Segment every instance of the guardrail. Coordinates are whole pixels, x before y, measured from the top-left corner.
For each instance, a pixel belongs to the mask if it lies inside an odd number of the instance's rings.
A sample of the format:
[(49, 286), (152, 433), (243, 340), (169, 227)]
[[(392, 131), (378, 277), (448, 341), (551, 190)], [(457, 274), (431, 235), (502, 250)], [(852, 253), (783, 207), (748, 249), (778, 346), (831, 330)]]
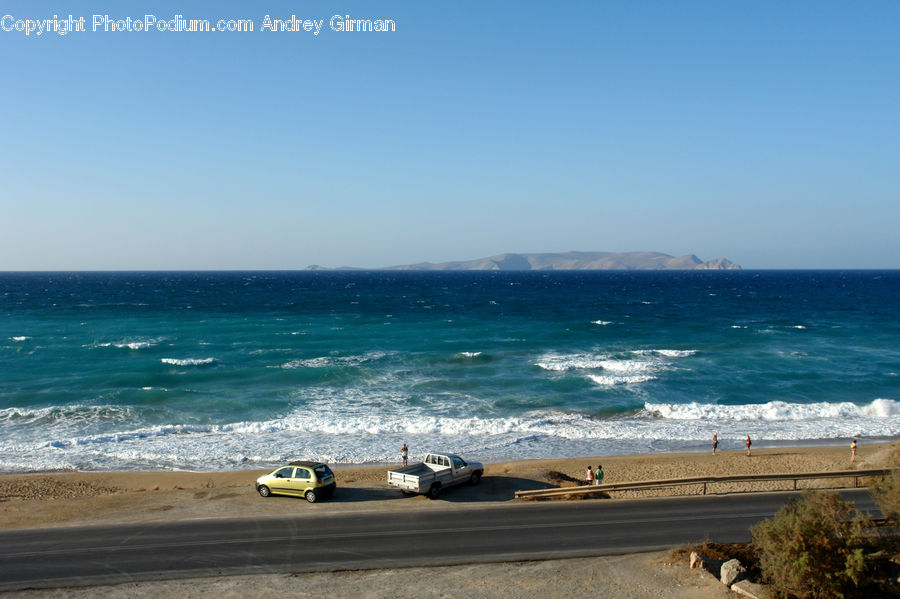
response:
[(590, 496), (601, 492), (662, 488), (691, 485), (702, 485), (702, 494), (707, 495), (708, 486), (717, 483), (770, 481), (793, 480), (793, 490), (797, 490), (797, 481), (836, 478), (854, 478), (854, 487), (859, 487), (859, 479), (869, 477), (884, 477), (894, 472), (895, 468), (859, 470), (807, 473), (711, 476), (662, 480), (636, 481), (535, 490), (515, 492), (515, 499), (537, 499), (559, 497), (573, 497)]

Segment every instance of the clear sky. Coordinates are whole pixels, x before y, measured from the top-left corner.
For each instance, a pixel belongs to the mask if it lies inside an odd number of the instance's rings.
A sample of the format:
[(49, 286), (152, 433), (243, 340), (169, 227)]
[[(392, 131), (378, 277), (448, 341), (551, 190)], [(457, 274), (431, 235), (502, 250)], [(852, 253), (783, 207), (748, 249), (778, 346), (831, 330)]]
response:
[[(701, 2), (353, 1), (0, 1), (0, 270), (143, 269), (292, 269), (311, 265), (368, 267), (477, 258), (503, 252), (648, 250), (734, 260), (746, 268), (900, 268), (900, 3), (892, 1)], [(138, 19), (252, 20), (254, 32), (92, 31), (93, 15)], [(394, 32), (336, 32), (328, 26), (332, 15), (394, 20)], [(86, 32), (25, 34), (25, 21), (54, 17), (84, 17)], [(320, 33), (261, 31), (267, 13), (273, 19), (324, 20)]]

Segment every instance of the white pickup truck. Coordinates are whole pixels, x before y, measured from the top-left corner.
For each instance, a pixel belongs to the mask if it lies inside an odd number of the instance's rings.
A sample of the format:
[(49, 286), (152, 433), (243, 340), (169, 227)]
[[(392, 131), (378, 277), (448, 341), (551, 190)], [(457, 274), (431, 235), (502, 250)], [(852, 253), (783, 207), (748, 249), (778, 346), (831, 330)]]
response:
[(466, 482), (474, 485), (478, 484), (483, 473), (483, 464), (476, 462), (467, 462), (457, 455), (446, 453), (441, 454), (429, 453), (423, 462), (388, 471), (388, 483), (390, 487), (398, 488), (407, 493), (415, 493), (424, 494), (435, 500), (440, 494), (442, 489), (454, 485)]

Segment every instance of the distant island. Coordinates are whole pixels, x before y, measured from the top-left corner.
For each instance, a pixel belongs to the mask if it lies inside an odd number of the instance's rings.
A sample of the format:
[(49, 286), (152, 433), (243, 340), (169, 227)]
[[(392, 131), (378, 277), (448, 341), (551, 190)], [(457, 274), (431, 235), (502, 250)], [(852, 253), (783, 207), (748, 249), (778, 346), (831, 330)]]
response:
[[(377, 270), (443, 271), (456, 270), (527, 271), (560, 270), (740, 270), (742, 267), (725, 258), (703, 261), (693, 254), (677, 257), (657, 252), (583, 252), (572, 251), (560, 253), (507, 253), (475, 260), (438, 263), (425, 262), (414, 264), (385, 267)], [(352, 267), (331, 269), (312, 264), (306, 270), (346, 270)]]

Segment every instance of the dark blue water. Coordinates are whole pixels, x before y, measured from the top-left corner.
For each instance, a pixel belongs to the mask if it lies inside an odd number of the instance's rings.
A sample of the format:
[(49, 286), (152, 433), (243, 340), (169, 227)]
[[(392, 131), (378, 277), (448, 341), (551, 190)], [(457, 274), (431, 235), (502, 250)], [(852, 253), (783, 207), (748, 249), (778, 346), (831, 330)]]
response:
[(464, 452), (486, 460), (703, 449), (715, 431), (728, 447), (751, 433), (757, 445), (893, 437), (900, 434), (900, 323), (900, 271), (818, 272), (374, 272), (130, 273), (4, 273), (0, 283), (0, 471), (63, 468), (102, 469), (217, 469), (253, 467), (298, 457), (348, 462), (393, 461), (404, 440), (421, 453), (435, 447)]

